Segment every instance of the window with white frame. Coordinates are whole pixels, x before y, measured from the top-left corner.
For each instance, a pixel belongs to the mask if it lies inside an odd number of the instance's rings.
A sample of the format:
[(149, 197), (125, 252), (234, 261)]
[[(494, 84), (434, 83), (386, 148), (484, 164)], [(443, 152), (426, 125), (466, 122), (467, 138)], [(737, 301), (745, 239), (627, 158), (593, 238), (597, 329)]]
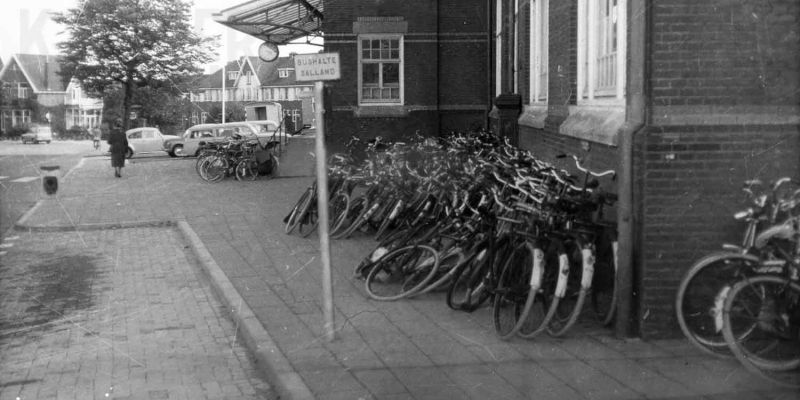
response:
[(239, 71), (231, 71), (229, 72), (228, 73), (228, 80), (234, 80), (237, 78), (238, 72)]
[(625, 66), (626, 54), (626, 6), (627, 0), (579, 0), (578, 7), (578, 80), (577, 84), (578, 92), (578, 103), (587, 102), (619, 102), (624, 100)]
[(358, 68), (359, 104), (392, 105), (403, 104), (403, 39), (401, 35), (360, 35), (358, 42), (359, 61)]
[(530, 53), (529, 64), (530, 77), (529, 84), (529, 104), (544, 103), (547, 101), (548, 91), (548, 72), (549, 14), (549, 0), (532, 0), (530, 10), (530, 34), (529, 49)]
[(29, 98), (30, 94), (30, 90), (29, 86), (25, 83), (19, 83), (18, 86), (18, 93), (17, 97), (22, 99), (26, 99)]
[(282, 68), (278, 69), (279, 78), (288, 78), (293, 70), (293, 68)]
[(32, 123), (31, 122), (31, 117), (30, 110), (24, 109), (20, 110), (12, 110), (12, 126), (18, 126)]

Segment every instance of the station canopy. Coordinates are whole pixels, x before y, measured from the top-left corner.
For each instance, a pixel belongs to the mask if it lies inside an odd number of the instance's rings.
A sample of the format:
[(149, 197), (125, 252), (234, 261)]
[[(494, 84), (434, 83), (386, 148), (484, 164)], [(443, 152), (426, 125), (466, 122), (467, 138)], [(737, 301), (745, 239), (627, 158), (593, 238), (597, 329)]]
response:
[(225, 9), (212, 15), (214, 20), (233, 29), (247, 34), (262, 40), (279, 44), (286, 44), (292, 40), (311, 35), (319, 34), (323, 17), (323, 0), (253, 0)]

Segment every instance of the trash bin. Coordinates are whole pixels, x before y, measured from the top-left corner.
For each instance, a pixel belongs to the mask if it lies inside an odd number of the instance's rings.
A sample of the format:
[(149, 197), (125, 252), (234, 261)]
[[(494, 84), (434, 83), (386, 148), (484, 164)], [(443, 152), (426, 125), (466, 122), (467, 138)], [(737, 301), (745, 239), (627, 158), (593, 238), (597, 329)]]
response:
[(56, 194), (58, 190), (58, 182), (60, 175), (60, 166), (40, 166), (42, 173), (42, 179), (43, 189), (44, 193), (48, 196), (52, 196)]

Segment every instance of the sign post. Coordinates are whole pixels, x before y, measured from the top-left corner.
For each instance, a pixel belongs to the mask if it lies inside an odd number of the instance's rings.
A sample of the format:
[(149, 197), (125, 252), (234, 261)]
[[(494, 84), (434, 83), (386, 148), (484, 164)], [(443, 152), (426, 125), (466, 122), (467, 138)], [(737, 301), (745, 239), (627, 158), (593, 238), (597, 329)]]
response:
[(324, 327), (326, 340), (331, 341), (335, 339), (335, 330), (333, 304), (333, 292), (330, 253), (327, 171), (327, 158), (325, 144), (324, 113), (323, 93), (324, 85), (323, 81), (340, 79), (339, 53), (319, 53), (315, 54), (294, 55), (296, 81), (314, 81), (316, 110), (315, 112), (316, 128), (315, 147), (316, 161), (317, 201), (319, 224), (318, 224), (322, 270)]

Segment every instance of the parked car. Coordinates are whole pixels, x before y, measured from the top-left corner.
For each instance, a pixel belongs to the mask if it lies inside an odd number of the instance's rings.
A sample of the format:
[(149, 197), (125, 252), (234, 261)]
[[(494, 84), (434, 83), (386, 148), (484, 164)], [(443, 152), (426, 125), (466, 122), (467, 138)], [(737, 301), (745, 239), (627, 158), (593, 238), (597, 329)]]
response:
[(178, 139), (177, 135), (168, 135), (162, 134), (158, 128), (152, 127), (142, 127), (127, 130), (126, 133), (129, 147), (126, 153), (126, 158), (130, 158), (135, 154), (152, 153), (164, 151), (164, 141)]
[(37, 143), (44, 142), (48, 144), (52, 141), (53, 135), (50, 127), (46, 125), (30, 125), (29, 132), (21, 134), (21, 139), (23, 144), (29, 143), (39, 144)]
[(187, 129), (180, 138), (165, 140), (163, 144), (163, 150), (173, 157), (186, 156), (196, 156), (201, 148), (208, 143), (220, 142), (225, 141), (235, 135), (239, 135), (246, 138), (262, 138), (269, 137), (273, 134), (264, 130), (261, 126), (248, 122), (231, 122), (233, 123), (207, 124), (201, 124), (193, 126)]

